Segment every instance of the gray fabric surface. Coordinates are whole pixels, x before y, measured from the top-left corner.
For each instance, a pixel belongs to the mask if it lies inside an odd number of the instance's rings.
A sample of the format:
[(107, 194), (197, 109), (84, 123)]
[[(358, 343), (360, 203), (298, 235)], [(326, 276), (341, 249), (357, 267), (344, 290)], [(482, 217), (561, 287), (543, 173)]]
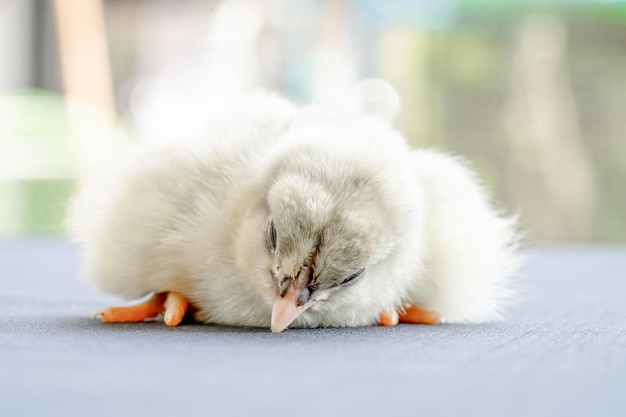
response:
[(328, 415), (399, 416), (626, 416), (626, 249), (596, 248), (545, 249), (533, 251), (520, 280), (525, 294), (503, 323), (470, 326), (456, 325), (289, 330), (281, 334), (272, 334), (266, 329), (244, 329), (197, 325), (168, 328), (159, 322), (107, 325), (89, 318), (97, 308), (120, 302), (113, 298), (101, 296), (77, 280), (77, 252), (69, 245), (59, 241), (0, 241), (0, 416), (107, 416), (132, 414), (155, 416), (197, 415), (322, 416)]

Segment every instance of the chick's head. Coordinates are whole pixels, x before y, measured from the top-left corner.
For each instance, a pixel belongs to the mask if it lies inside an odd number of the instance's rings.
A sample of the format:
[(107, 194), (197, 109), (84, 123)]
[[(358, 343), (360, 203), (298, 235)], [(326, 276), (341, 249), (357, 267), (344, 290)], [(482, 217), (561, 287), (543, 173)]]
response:
[(359, 170), (359, 165), (319, 155), (301, 155), (284, 162), (275, 172), (267, 197), (269, 215), (264, 235), (273, 266), (271, 272), (275, 293), (272, 315), (272, 331), (280, 332), (314, 304), (332, 302), (334, 294), (367, 279), (367, 268), (384, 258), (390, 251), (393, 245), (393, 228), (389, 223), (388, 208), (375, 173)]

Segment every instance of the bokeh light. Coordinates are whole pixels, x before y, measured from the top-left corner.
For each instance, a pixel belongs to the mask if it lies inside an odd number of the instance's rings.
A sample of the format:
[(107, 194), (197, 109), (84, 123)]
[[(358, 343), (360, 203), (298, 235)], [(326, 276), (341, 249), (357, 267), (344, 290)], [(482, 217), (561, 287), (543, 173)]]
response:
[[(388, 115), (414, 146), (434, 147), (465, 156), (484, 179), (505, 211), (520, 214), (531, 243), (624, 243), (626, 236), (626, 124), (622, 115), (626, 100), (626, 1), (421, 1), (277, 0), (41, 1), (6, 0), (0, 3), (0, 146), (0, 235), (62, 234), (63, 210), (74, 188), (135, 144), (206, 136), (211, 118), (233, 101), (259, 89), (275, 91), (298, 103), (343, 101), (365, 93), (356, 86), (364, 79), (379, 79), (398, 92), (384, 95), (386, 101), (362, 99), (363, 107), (380, 106)], [(379, 94), (369, 85), (366, 96)]]

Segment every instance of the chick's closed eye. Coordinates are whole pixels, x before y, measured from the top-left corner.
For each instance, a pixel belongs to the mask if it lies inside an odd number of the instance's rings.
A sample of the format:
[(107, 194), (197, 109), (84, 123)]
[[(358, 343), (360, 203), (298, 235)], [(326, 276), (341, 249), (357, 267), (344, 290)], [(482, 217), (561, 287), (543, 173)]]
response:
[(362, 275), (365, 271), (364, 267), (363, 269), (358, 270), (358, 271), (351, 275), (346, 278), (339, 283), (340, 286), (348, 284), (353, 282)]
[(277, 239), (275, 226), (273, 220), (270, 220), (268, 223), (265, 240), (271, 253), (275, 251), (277, 246)]

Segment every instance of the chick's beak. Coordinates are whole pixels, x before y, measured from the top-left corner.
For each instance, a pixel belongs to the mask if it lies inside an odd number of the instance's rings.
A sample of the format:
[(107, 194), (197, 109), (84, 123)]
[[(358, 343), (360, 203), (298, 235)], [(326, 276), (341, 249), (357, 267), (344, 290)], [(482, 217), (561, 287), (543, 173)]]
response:
[(281, 332), (286, 328), (299, 316), (310, 307), (309, 298), (309, 291), (306, 285), (302, 285), (293, 279), (289, 279), (284, 282), (282, 289), (277, 289), (274, 301), (271, 320), (271, 331), (275, 333)]

